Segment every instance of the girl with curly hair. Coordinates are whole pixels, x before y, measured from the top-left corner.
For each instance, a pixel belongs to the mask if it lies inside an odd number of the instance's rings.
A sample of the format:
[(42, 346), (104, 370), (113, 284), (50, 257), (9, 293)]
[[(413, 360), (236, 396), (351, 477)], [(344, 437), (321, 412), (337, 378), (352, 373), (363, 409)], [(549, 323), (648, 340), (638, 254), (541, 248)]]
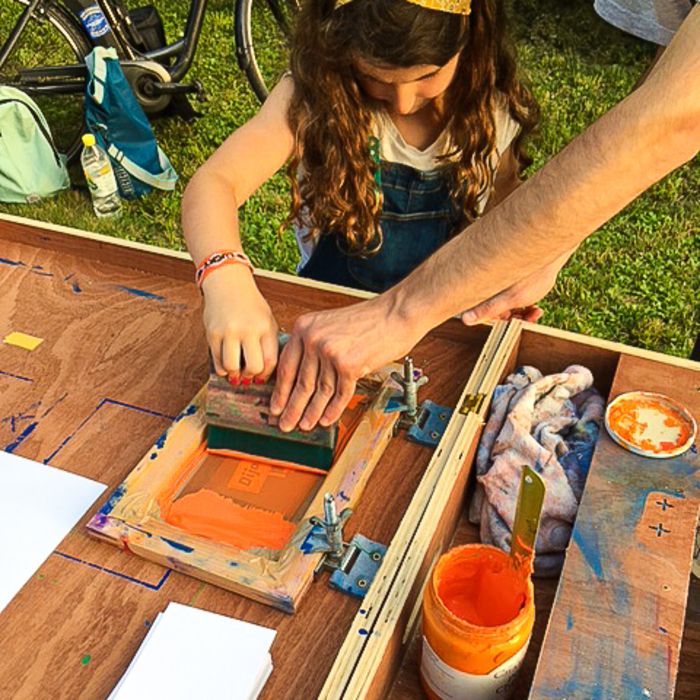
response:
[(275, 87), (257, 115), (233, 133), (190, 180), (183, 201), (183, 229), (205, 300), (204, 322), (216, 370), (234, 381), (264, 381), (277, 363), (277, 323), (255, 283), (239, 239), (237, 208), (286, 162), (291, 183), (292, 197), (289, 220), (302, 254), (298, 272), (303, 276), (380, 293), (398, 282), (454, 235), (469, 235), (468, 224), (515, 189), (528, 162), (522, 143), (537, 121), (537, 107), (531, 94), (517, 79), (514, 61), (505, 38), (502, 0), (305, 0), (298, 16), (290, 54), (290, 70)]

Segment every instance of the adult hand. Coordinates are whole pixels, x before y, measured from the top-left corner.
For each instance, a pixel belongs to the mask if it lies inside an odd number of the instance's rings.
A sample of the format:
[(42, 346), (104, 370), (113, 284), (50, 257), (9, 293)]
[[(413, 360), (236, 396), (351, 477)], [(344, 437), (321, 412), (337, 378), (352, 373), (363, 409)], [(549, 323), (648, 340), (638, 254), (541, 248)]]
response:
[(232, 383), (255, 381), (261, 382), (267, 380), (275, 368), (278, 357), (278, 325), (267, 302), (259, 291), (249, 270), (242, 265), (231, 265), (214, 272), (202, 284), (205, 302), (203, 319), (216, 373), (222, 376), (227, 375)]
[(558, 273), (573, 253), (574, 249), (567, 252), (552, 262), (497, 294), (462, 313), (461, 318), (465, 325), (473, 325), (487, 321), (498, 320), (508, 320), (516, 318), (534, 323), (542, 317), (543, 311), (536, 303), (550, 292), (556, 282)]
[(326, 427), (339, 419), (344, 409), (354, 394), (357, 380), (407, 353), (428, 329), (416, 329), (396, 312), (389, 296), (381, 296), (343, 308), (305, 314), (297, 319), (289, 340), (282, 352), (277, 371), (277, 381), (271, 402), (271, 414), (280, 416), (279, 428), (288, 432), (298, 425), (303, 430), (310, 430), (318, 423)]

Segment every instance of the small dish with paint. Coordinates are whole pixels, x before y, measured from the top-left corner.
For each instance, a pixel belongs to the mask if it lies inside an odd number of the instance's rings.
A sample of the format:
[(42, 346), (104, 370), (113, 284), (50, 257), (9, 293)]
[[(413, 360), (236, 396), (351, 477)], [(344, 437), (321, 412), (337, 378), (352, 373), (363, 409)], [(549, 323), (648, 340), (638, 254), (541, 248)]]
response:
[(693, 443), (697, 429), (695, 420), (685, 407), (670, 397), (656, 393), (638, 391), (622, 394), (614, 399), (607, 407), (605, 415), (605, 426), (612, 439), (633, 453), (654, 458), (667, 458), (677, 456), (688, 450)]

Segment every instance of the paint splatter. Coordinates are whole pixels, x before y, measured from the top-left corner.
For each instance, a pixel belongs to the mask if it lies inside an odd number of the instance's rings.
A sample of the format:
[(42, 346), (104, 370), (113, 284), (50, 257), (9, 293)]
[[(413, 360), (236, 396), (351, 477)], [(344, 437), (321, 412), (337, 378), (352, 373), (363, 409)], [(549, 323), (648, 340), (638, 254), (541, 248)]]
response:
[(363, 628), (362, 628), (358, 630), (358, 633), (362, 636), (367, 636), (369, 635), (369, 631), (367, 629)]
[(91, 655), (87, 654), (83, 656), (81, 660), (81, 665), (86, 666), (90, 663), (91, 659)]
[(180, 543), (163, 537), (159, 538), (165, 542), (172, 547), (180, 551), (187, 553), (191, 553), (195, 548)]
[(0, 264), (4, 264), (10, 266), (20, 266), (25, 267), (26, 265), (24, 262), (20, 261), (16, 261), (4, 258), (0, 258)]
[(142, 298), (149, 299), (161, 302), (165, 300), (165, 297), (148, 291), (142, 290), (121, 285), (117, 285), (117, 289), (126, 293)]
[(23, 441), (27, 439), (36, 428), (38, 424), (37, 422), (33, 422), (24, 429), (20, 434), (15, 441), (5, 446), (4, 450), (7, 452), (12, 453), (21, 445)]
[(567, 614), (566, 619), (566, 630), (569, 631), (572, 629), (573, 625), (573, 616), (570, 610)]

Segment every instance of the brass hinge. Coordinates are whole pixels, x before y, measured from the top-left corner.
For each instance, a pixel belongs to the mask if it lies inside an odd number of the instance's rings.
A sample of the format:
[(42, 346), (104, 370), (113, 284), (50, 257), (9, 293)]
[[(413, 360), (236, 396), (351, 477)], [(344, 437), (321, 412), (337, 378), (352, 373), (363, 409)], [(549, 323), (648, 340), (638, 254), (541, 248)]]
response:
[(465, 398), (459, 410), (459, 414), (465, 415), (469, 413), (477, 413), (481, 408), (485, 399), (485, 394), (481, 393), (475, 394), (468, 394)]

